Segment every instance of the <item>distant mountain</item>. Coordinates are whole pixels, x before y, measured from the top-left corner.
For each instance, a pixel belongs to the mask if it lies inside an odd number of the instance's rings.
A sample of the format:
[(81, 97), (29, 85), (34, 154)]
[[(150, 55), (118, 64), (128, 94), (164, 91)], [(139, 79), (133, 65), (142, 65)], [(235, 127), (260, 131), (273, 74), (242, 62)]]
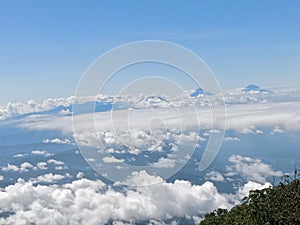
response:
[(245, 89), (244, 87), (243, 92), (248, 92), (263, 93), (271, 93), (269, 90), (263, 89), (260, 87), (256, 85), (252, 84), (250, 85), (248, 85)]
[(212, 95), (212, 94), (207, 92), (203, 89), (201, 88), (196, 89), (193, 93), (190, 94), (191, 97), (195, 97), (207, 95)]

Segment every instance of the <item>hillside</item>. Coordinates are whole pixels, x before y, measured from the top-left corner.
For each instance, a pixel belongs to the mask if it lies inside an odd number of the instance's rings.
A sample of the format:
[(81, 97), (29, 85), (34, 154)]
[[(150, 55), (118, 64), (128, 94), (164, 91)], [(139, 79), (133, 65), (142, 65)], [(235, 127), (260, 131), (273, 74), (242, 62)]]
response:
[(300, 181), (296, 180), (286, 185), (281, 184), (277, 187), (251, 191), (248, 197), (244, 198), (244, 203), (233, 208), (229, 211), (225, 209), (218, 209), (206, 215), (204, 220), (200, 222), (200, 225), (234, 225), (232, 224), (240, 225), (244, 224), (251, 225), (291, 225), (300, 224)]

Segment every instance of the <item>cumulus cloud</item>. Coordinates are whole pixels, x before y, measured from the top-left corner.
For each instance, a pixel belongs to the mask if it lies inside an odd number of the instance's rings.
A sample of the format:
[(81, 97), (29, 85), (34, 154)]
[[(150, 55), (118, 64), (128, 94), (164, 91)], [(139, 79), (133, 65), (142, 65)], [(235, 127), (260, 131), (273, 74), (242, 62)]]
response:
[(27, 162), (25, 162), (21, 164), (20, 167), (20, 171), (22, 172), (26, 172), (30, 169), (33, 169), (34, 167), (31, 163)]
[(257, 159), (253, 159), (249, 157), (245, 157), (238, 155), (232, 155), (229, 159), (229, 161), (234, 165), (227, 166), (227, 172), (228, 170), (227, 176), (232, 176), (238, 174), (242, 175), (249, 181), (254, 181), (262, 184), (266, 182), (266, 178), (272, 176), (280, 177), (284, 174), (280, 171), (274, 171), (271, 166), (262, 162), (261, 160)]
[(84, 177), (84, 173), (82, 172), (78, 172), (76, 176), (77, 179), (80, 179)]
[(254, 190), (263, 189), (268, 188), (272, 186), (271, 184), (267, 182), (263, 184), (257, 183), (253, 181), (249, 181), (244, 185), (239, 187), (236, 195), (237, 197), (237, 199), (241, 199), (246, 196), (248, 195), (249, 191)]
[(33, 180), (33, 183), (40, 183), (38, 182), (47, 183), (55, 183), (57, 181), (61, 180), (65, 178), (64, 176), (59, 174), (55, 174), (49, 173), (50, 174), (46, 174), (39, 176), (36, 178), (31, 179), (32, 182)]
[(54, 155), (51, 153), (46, 152), (48, 151), (42, 150), (33, 150), (31, 153), (31, 154), (36, 155), (41, 155), (47, 157)]
[[(229, 208), (233, 206), (233, 201), (237, 201), (241, 200), (241, 195), (247, 191), (250, 187), (261, 188), (265, 186), (254, 183), (250, 183), (241, 188), (234, 196), (226, 194), (219, 193), (216, 188), (211, 182), (207, 182), (202, 185), (193, 185), (187, 181), (177, 180), (172, 183), (168, 183), (157, 177), (148, 175), (145, 171), (133, 173), (131, 178), (128, 179), (127, 183), (143, 185), (133, 188), (128, 187), (121, 191), (116, 191), (99, 180), (94, 181), (83, 178), (64, 185), (34, 185), (35, 180), (26, 182), (21, 179), (13, 185), (0, 189), (0, 207), (3, 212), (14, 212), (8, 214), (8, 218), (0, 218), (0, 224), (28, 224), (32, 223), (38, 225), (50, 224), (55, 225), (61, 224), (88, 225), (95, 225), (104, 224), (112, 220), (116, 224), (127, 224), (133, 221), (151, 220), (156, 224), (163, 220), (178, 217), (189, 216), (197, 220), (198, 216), (220, 207), (225, 208)], [(62, 178), (62, 175), (47, 174), (36, 179), (42, 182), (54, 182)], [(155, 185), (148, 185), (155, 183)]]
[(237, 137), (225, 137), (224, 140), (227, 141), (239, 141), (241, 140)]
[(38, 164), (37, 162), (37, 166), (36, 164), (37, 168), (38, 168), (42, 170), (47, 170), (48, 169), (47, 164), (46, 162), (39, 162)]
[(2, 167), (2, 171), (9, 172), (7, 171), (22, 172), (26, 172), (30, 170), (30, 169), (34, 169), (35, 168), (32, 164), (28, 162), (25, 162), (21, 164), (20, 167), (19, 167), (15, 165), (9, 164), (5, 167)]
[(0, 175), (0, 181), (4, 180), (4, 176), (2, 175)]
[(154, 163), (153, 164), (154, 167), (159, 168), (174, 168), (176, 164), (176, 161), (173, 159), (171, 159), (162, 157), (160, 158), (159, 158), (158, 162)]
[(271, 134), (280, 133), (284, 133), (285, 131), (278, 126), (275, 126), (272, 131)]
[(125, 161), (122, 159), (118, 159), (113, 156), (107, 156), (109, 157), (105, 157), (103, 158), (103, 162), (108, 163), (122, 163)]
[(47, 162), (51, 164), (53, 164), (59, 166), (64, 165), (64, 162), (57, 160), (53, 159), (49, 159)]
[(6, 171), (4, 172), (11, 171), (16, 171), (14, 172), (19, 171), (19, 168), (15, 165), (9, 164), (5, 167), (2, 167), (2, 171)]
[(213, 181), (216, 181), (223, 182), (225, 179), (221, 173), (217, 171), (212, 171), (206, 174), (206, 179)]
[(60, 144), (70, 144), (72, 143), (69, 139), (65, 138), (66, 139), (62, 140), (58, 138), (53, 138), (55, 139), (47, 139), (43, 140), (43, 143), (47, 143)]
[(65, 168), (61, 166), (55, 166), (55, 168), (53, 169), (58, 170), (63, 170)]

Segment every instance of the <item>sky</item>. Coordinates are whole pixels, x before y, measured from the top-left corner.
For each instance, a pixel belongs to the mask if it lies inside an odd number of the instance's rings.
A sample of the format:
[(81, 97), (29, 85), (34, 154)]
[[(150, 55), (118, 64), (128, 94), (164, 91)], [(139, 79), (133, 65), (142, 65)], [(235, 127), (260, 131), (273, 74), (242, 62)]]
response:
[(74, 95), (78, 83), (84, 72), (93, 61), (107, 51), (122, 44), (143, 40), (159, 40), (170, 41), (188, 48), (197, 54), (208, 64), (215, 74), (222, 88), (226, 89), (242, 87), (254, 83), (264, 87), (279, 87), (283, 86), (300, 87), (300, 13), (300, 2), (295, 0), (286, 1), (282, 0), (221, 1), (133, 1), (30, 1), (0, 1), (0, 8), (0, 91), (0, 104), (4, 105), (12, 101), (24, 101), (30, 99), (42, 100), (49, 97), (65, 97)]

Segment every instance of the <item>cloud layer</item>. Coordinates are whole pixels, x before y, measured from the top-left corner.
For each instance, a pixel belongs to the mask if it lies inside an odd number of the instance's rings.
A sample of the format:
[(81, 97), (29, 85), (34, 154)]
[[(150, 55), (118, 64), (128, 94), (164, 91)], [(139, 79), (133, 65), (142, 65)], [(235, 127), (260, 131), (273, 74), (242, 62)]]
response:
[[(210, 182), (206, 182), (202, 185), (193, 185), (187, 181), (177, 180), (173, 183), (167, 183), (159, 177), (151, 176), (144, 171), (137, 173), (133, 173), (126, 183), (144, 185), (136, 188), (126, 188), (122, 191), (116, 191), (101, 181), (94, 181), (83, 178), (64, 185), (34, 185), (35, 181), (46, 182), (51, 182), (62, 179), (62, 175), (47, 174), (39, 177), (35, 180), (25, 182), (24, 180), (20, 179), (13, 185), (8, 186), (0, 190), (0, 206), (1, 212), (9, 212), (8, 218), (0, 218), (0, 224), (27, 224), (46, 225), (50, 224), (55, 225), (63, 224), (82, 225), (95, 225), (104, 224), (112, 220), (117, 221), (130, 222), (148, 220), (164, 220), (176, 217), (192, 216), (193, 215), (198, 216), (208, 212), (219, 207), (226, 208), (230, 208), (235, 203), (241, 200), (249, 189), (256, 188), (263, 188), (270, 184), (261, 185), (255, 182), (251, 182), (240, 188), (235, 195), (222, 194), (218, 192), (214, 184)], [(157, 185), (147, 185), (155, 182)]]

